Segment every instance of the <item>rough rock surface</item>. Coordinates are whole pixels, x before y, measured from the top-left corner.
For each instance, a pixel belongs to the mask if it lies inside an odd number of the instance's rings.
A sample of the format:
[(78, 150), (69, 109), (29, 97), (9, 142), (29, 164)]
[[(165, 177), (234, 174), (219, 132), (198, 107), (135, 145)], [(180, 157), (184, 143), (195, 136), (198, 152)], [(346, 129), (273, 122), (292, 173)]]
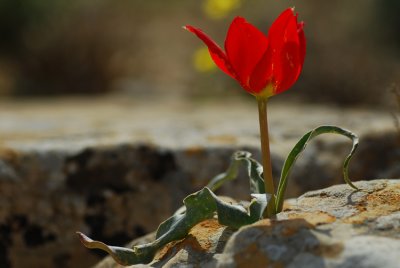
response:
[[(348, 267), (367, 268), (398, 268), (400, 261), (400, 184), (399, 180), (377, 180), (373, 181), (361, 181), (355, 184), (363, 191), (354, 191), (346, 185), (339, 185), (307, 193), (296, 199), (292, 199), (286, 202), (284, 211), (278, 214), (275, 220), (262, 220), (252, 225), (243, 227), (236, 232), (218, 224), (214, 219), (202, 222), (194, 227), (187, 238), (177, 242), (171, 243), (160, 250), (151, 264), (147, 265), (135, 265), (130, 267), (244, 267), (272, 267), (317, 268), (327, 267), (338, 268)], [(120, 267), (111, 258), (107, 258), (99, 264), (95, 268), (113, 268)], [(135, 241), (139, 244), (143, 241)]]
[[(85, 268), (97, 262), (101, 256), (96, 252), (86, 250), (79, 243), (74, 233), (79, 230), (94, 238), (112, 244), (123, 244), (152, 230), (182, 204), (183, 197), (201, 188), (214, 176), (227, 168), (230, 156), (236, 149), (247, 149), (254, 153), (255, 158), (259, 158), (257, 111), (255, 103), (226, 99), (223, 106), (218, 102), (193, 103), (165, 100), (161, 101), (123, 100), (117, 98), (91, 99), (19, 101), (0, 103), (0, 267), (62, 267)], [(336, 124), (352, 130), (361, 136), (360, 152), (356, 155), (351, 165), (350, 176), (357, 178), (400, 177), (398, 161), (400, 154), (397, 137), (390, 113), (379, 111), (340, 109), (284, 103), (270, 103), (270, 129), (274, 171), (276, 175), (288, 151), (305, 132), (321, 124)], [(311, 143), (293, 171), (289, 183), (287, 196), (296, 196), (308, 190), (315, 189), (342, 182), (340, 165), (351, 144), (341, 137), (328, 137)], [(238, 180), (229, 184), (219, 193), (242, 199), (248, 196), (248, 181), (242, 176)]]

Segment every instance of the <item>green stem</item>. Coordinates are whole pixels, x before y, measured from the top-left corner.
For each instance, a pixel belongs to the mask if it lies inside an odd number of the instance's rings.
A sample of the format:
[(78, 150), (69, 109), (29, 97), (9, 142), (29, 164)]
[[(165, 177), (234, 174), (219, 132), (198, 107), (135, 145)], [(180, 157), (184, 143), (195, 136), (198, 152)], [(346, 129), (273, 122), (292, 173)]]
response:
[(272, 173), (271, 158), (270, 154), (269, 137), (268, 129), (267, 110), (267, 103), (268, 99), (260, 97), (261, 98), (257, 98), (259, 115), (260, 134), (262, 155), (263, 173), (266, 194), (272, 195), (268, 205), (264, 217), (269, 217), (276, 214), (275, 203), (275, 194), (274, 196), (275, 190), (274, 183)]

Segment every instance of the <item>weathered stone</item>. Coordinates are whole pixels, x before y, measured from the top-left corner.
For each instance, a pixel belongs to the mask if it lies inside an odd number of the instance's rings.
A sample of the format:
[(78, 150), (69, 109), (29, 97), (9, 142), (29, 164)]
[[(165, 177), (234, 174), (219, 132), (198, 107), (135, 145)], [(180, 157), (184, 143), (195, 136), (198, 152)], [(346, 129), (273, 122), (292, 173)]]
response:
[[(187, 238), (177, 242), (172, 243), (161, 249), (152, 263), (148, 265), (134, 265), (130, 267), (254, 267), (327, 268), (358, 267), (378, 268), (382, 267), (393, 268), (399, 267), (400, 259), (399, 253), (400, 249), (400, 182), (396, 180), (376, 180), (374, 181), (362, 181), (355, 184), (363, 190), (355, 191), (346, 185), (339, 185), (316, 191), (306, 193), (297, 199), (290, 200), (285, 204), (285, 208), (274, 220), (267, 219), (242, 228), (235, 232), (217, 224), (215, 220), (204, 221), (194, 227)], [(120, 267), (108, 258), (103, 262), (95, 268), (107, 268)]]
[[(265, 220), (248, 227), (243, 228), (233, 235), (228, 242), (218, 267), (246, 267), (245, 264), (258, 263), (262, 261), (270, 267), (280, 266), (286, 267), (398, 267), (400, 258), (396, 253), (400, 248), (400, 231), (397, 214), (400, 209), (400, 183), (396, 181), (377, 180), (369, 182), (360, 182), (356, 184), (363, 191), (354, 191), (346, 185), (334, 186), (321, 190), (307, 193), (286, 207), (285, 211), (279, 214), (276, 221)], [(388, 228), (381, 228), (383, 220)]]
[[(187, 195), (200, 189), (213, 177), (227, 168), (231, 154), (238, 149), (250, 150), (256, 158), (260, 160), (256, 104), (250, 102), (224, 99), (224, 106), (219, 102), (196, 103), (166, 100), (146, 102), (142, 100), (124, 100), (116, 98), (101, 99), (86, 99), (21, 101), (3, 102), (0, 107), (0, 267), (87, 267), (100, 259), (99, 254), (87, 251), (79, 243), (74, 234), (78, 230), (110, 244), (121, 245), (152, 230), (182, 204), (182, 199)], [(309, 130), (321, 124), (335, 124), (348, 128), (361, 135), (360, 152), (351, 164), (351, 177), (368, 178), (387, 176), (400, 176), (398, 165), (399, 153), (395, 129), (390, 115), (385, 112), (347, 109), (340, 110), (324, 107), (272, 102), (270, 108), (270, 127), (273, 170), (276, 178), (284, 158), (299, 137)], [(311, 143), (291, 174), (287, 196), (296, 196), (306, 191), (342, 182), (340, 165), (350, 145), (346, 139), (328, 137)], [(219, 193), (242, 199), (248, 199), (248, 180), (242, 173), (239, 179), (223, 187)]]

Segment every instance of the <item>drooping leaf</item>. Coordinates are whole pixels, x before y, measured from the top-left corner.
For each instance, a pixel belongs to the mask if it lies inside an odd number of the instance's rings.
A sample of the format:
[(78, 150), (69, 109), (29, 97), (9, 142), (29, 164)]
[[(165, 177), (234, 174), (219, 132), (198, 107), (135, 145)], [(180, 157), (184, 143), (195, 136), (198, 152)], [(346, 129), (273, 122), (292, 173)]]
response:
[(124, 265), (130, 265), (142, 263), (149, 263), (153, 258), (157, 250), (168, 243), (177, 240), (183, 239), (188, 233), (193, 226), (202, 221), (213, 216), (216, 209), (215, 199), (210, 194), (208, 189), (204, 189), (186, 197), (183, 202), (186, 208), (186, 211), (182, 213), (176, 213), (171, 217), (162, 223), (159, 227), (156, 235), (156, 239), (152, 242), (147, 244), (135, 246), (131, 249), (127, 249), (118, 247), (110, 246), (98, 241), (94, 241), (82, 234), (79, 235), (83, 244), (89, 248), (95, 248), (103, 250), (109, 253), (117, 263)]
[(135, 263), (143, 262), (144, 263), (152, 261), (145, 258), (141, 258), (133, 249), (125, 248), (121, 247), (109, 246), (99, 241), (95, 241), (91, 239), (85, 235), (77, 231), (78, 237), (79, 235), (80, 240), (85, 247), (92, 249), (100, 249), (109, 253), (116, 262), (122, 265), (126, 266)]
[(210, 189), (205, 188), (186, 197), (183, 201), (186, 209), (184, 213), (180, 214), (175, 214), (167, 220), (161, 224), (157, 231), (155, 243), (158, 244), (168, 241), (167, 243), (184, 238), (192, 227), (199, 222), (206, 219), (211, 218), (216, 210), (216, 206), (215, 202), (214, 197), (210, 195)]
[(246, 209), (242, 206), (238, 204), (231, 204), (218, 198), (210, 189), (209, 191), (210, 195), (214, 197), (218, 217), (218, 221), (220, 224), (228, 226), (232, 228), (237, 229), (245, 225), (250, 224), (254, 222), (251, 218)]
[(287, 157), (285, 161), (284, 165), (282, 169), (279, 183), (276, 196), (277, 197), (276, 208), (277, 212), (280, 212), (282, 209), (284, 197), (287, 185), (287, 179), (292, 167), (295, 163), (297, 159), (306, 147), (309, 141), (315, 137), (324, 134), (328, 133), (337, 134), (344, 136), (352, 140), (352, 148), (350, 152), (345, 159), (343, 165), (343, 174), (345, 182), (358, 191), (358, 188), (353, 184), (349, 178), (348, 173), (348, 168), (350, 161), (358, 146), (358, 137), (353, 133), (348, 130), (339, 127), (333, 126), (320, 126), (309, 132), (304, 135), (294, 147)]
[(244, 165), (246, 167), (250, 182), (250, 193), (255, 194), (261, 194), (265, 193), (265, 189), (264, 182), (262, 175), (263, 170), (262, 165), (252, 158), (251, 157), (251, 153), (243, 151), (237, 151), (232, 156), (230, 165), (226, 172), (220, 174), (213, 178), (210, 182), (206, 187), (214, 191), (218, 189), (222, 184), (228, 181), (236, 179), (238, 175), (240, 165)]
[(248, 210), (242, 206), (237, 204), (231, 204), (218, 198), (208, 187), (203, 189), (186, 197), (184, 200), (185, 210), (180, 210), (160, 225), (156, 234), (156, 239), (152, 242), (147, 244), (135, 246), (131, 249), (109, 246), (99, 241), (95, 241), (80, 233), (78, 233), (83, 244), (89, 248), (95, 248), (103, 250), (107, 252), (113, 257), (115, 261), (123, 265), (131, 265), (141, 263), (150, 263), (158, 249), (170, 242), (182, 239), (187, 236), (191, 228), (200, 222), (206, 219), (211, 218), (217, 213), (220, 224), (237, 229), (244, 225), (250, 224), (260, 219), (258, 215), (262, 215), (266, 205), (260, 194), (255, 197), (256, 201), (252, 200), (252, 208)]

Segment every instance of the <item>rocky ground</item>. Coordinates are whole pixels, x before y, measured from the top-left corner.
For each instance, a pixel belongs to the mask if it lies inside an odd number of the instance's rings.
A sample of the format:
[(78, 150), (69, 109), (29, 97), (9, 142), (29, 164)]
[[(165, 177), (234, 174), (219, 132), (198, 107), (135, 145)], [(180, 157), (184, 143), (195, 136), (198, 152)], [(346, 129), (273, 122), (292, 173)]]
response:
[[(223, 105), (216, 101), (183, 102), (172, 100), (142, 100), (114, 98), (81, 99), (13, 101), (1, 103), (0, 110), (0, 267), (87, 267), (99, 261), (102, 255), (83, 249), (75, 235), (75, 230), (80, 230), (94, 238), (111, 244), (120, 245), (154, 230), (158, 224), (179, 207), (184, 196), (201, 188), (214, 176), (227, 168), (231, 154), (238, 149), (250, 150), (255, 158), (259, 158), (258, 122), (255, 102), (240, 100), (224, 100)], [(389, 112), (363, 109), (340, 109), (315, 105), (311, 106), (292, 103), (281, 103), (273, 101), (269, 107), (271, 144), (274, 172), (277, 177), (284, 158), (296, 141), (307, 131), (322, 124), (333, 124), (348, 128), (361, 136), (359, 151), (351, 163), (350, 176), (356, 179), (367, 179), (400, 177), (399, 163), (399, 137)], [(332, 135), (311, 143), (294, 169), (289, 182), (288, 197), (297, 196), (307, 191), (317, 189), (342, 182), (340, 165), (351, 146), (348, 140)], [(238, 180), (223, 188), (219, 193), (242, 199), (248, 198), (248, 182), (242, 175)]]
[[(289, 200), (286, 204), (284, 211), (278, 214), (276, 219), (270, 220), (263, 220), (235, 231), (223, 226), (219, 225), (217, 220), (213, 219), (201, 222), (192, 229), (188, 237), (180, 241), (170, 243), (158, 252), (153, 262), (148, 265), (134, 265), (129, 267), (224, 267), (228, 268), (241, 267), (279, 267), (302, 268), (341, 268), (345, 267), (372, 268), (397, 268), (400, 262), (400, 257), (398, 253), (400, 249), (400, 180), (376, 180), (355, 183), (362, 191), (355, 191), (347, 185), (339, 185), (315, 191), (310, 191), (296, 199)], [(96, 266), (96, 268), (113, 268), (122, 267), (109, 257)], [(141, 244), (152, 238), (147, 237), (135, 241), (131, 244)]]

